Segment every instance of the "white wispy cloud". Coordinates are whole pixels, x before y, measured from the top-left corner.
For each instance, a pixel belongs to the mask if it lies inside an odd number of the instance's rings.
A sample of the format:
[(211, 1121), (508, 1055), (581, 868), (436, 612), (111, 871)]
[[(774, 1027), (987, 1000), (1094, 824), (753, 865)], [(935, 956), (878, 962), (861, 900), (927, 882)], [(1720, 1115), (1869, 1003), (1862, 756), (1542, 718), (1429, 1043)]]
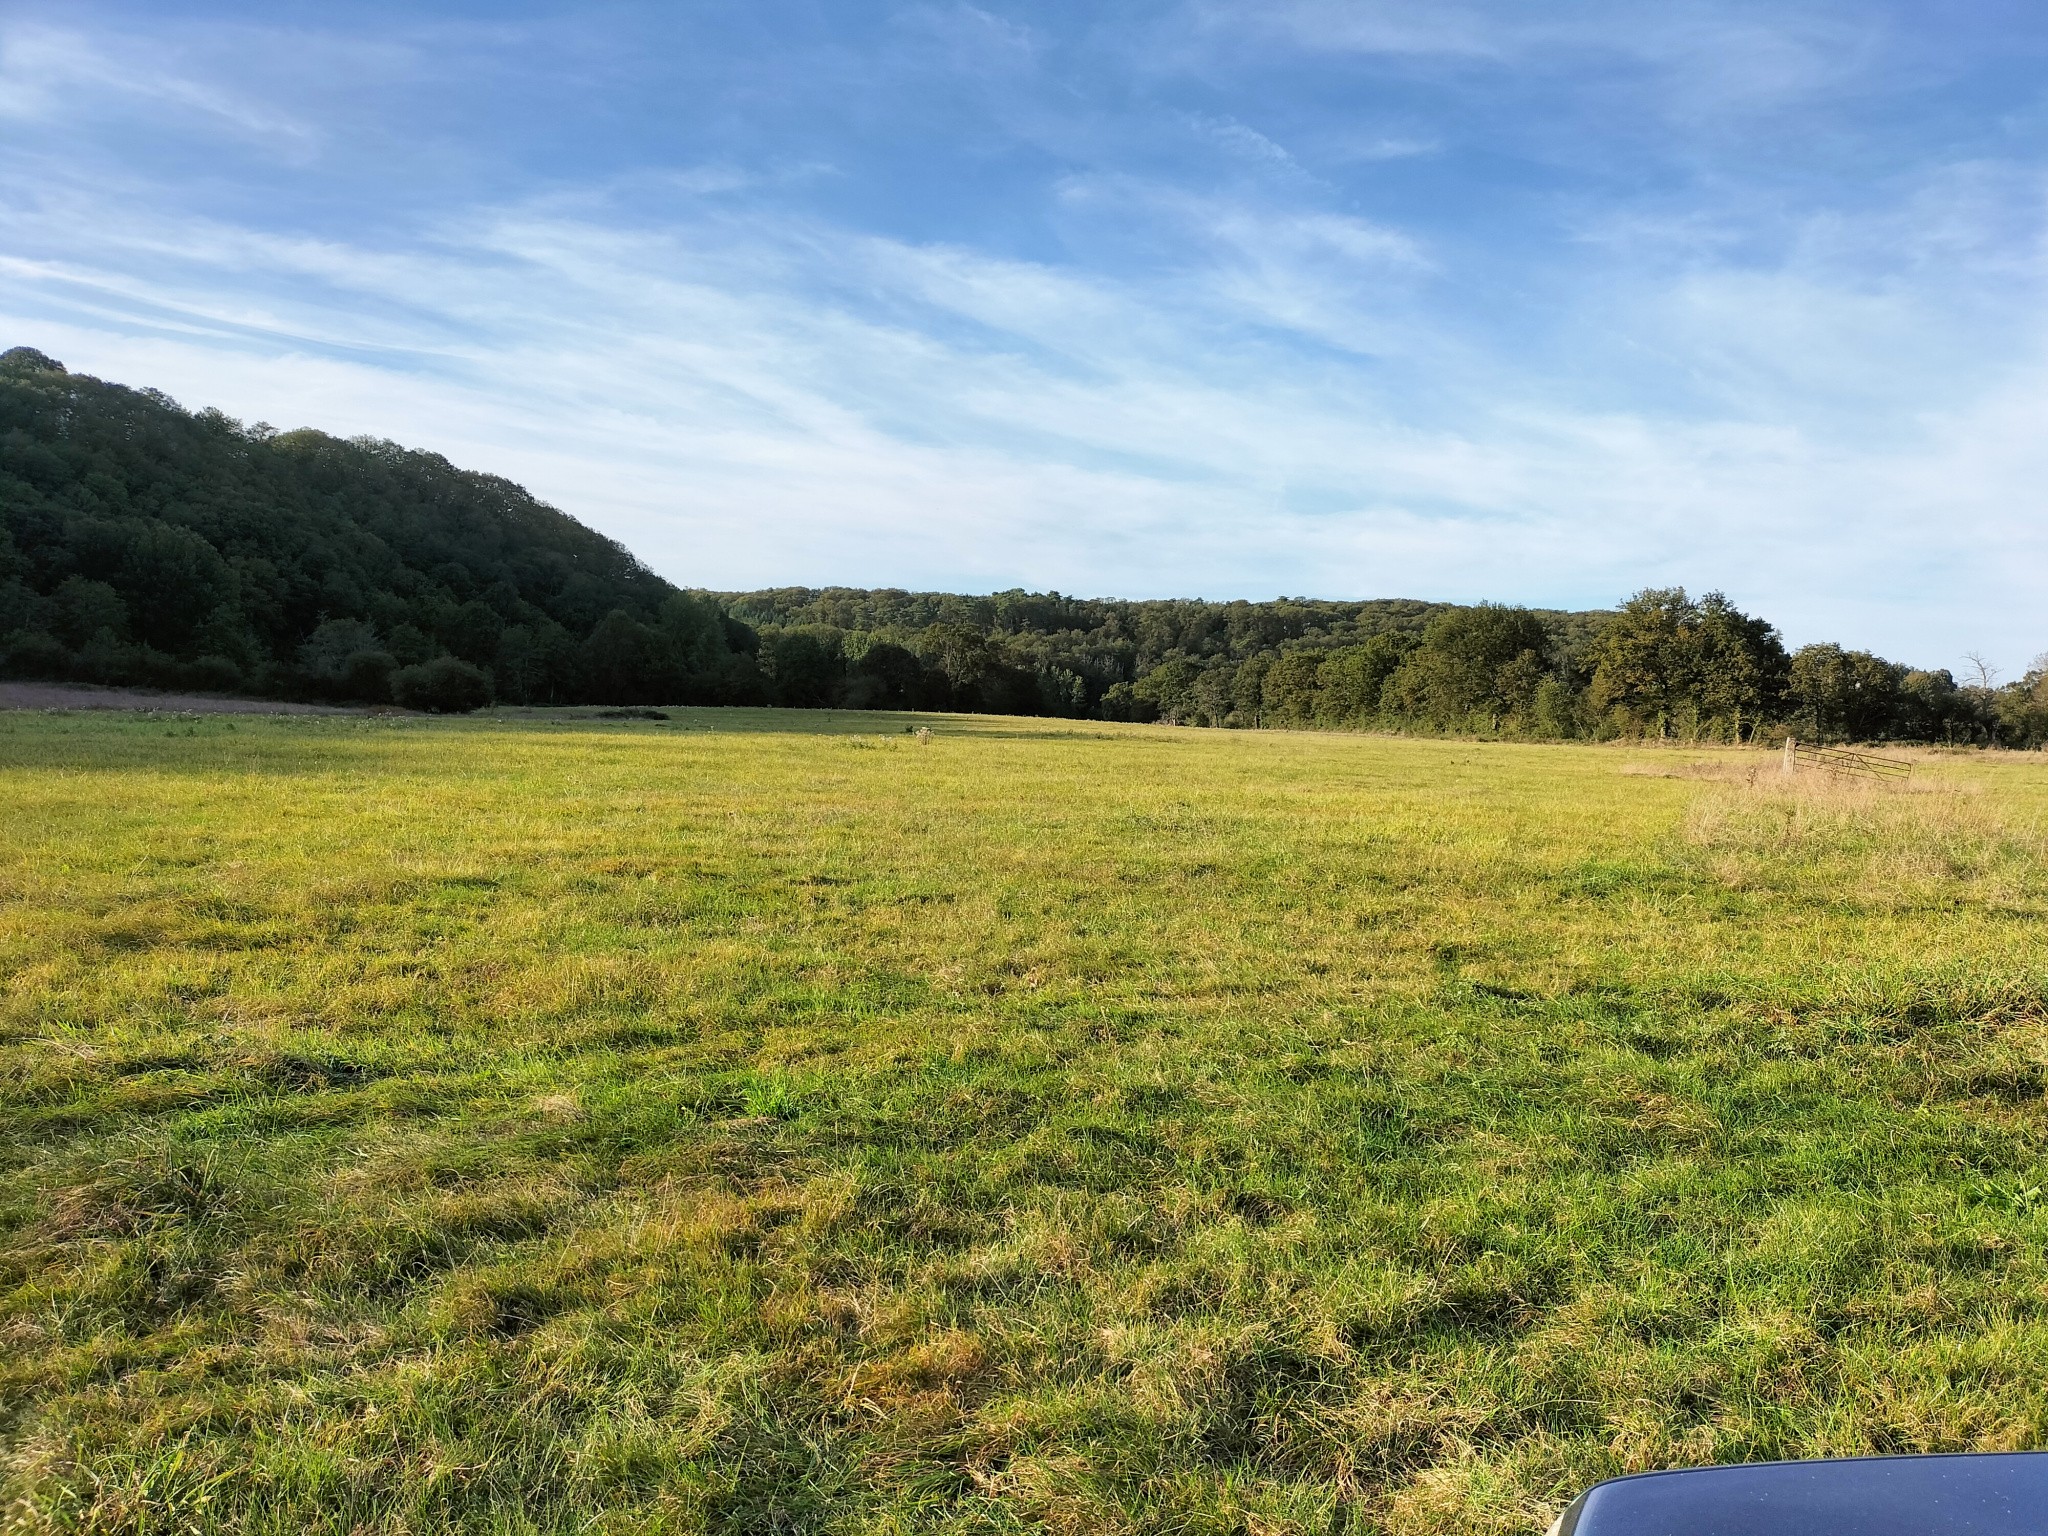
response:
[(1197, 132), (1234, 155), (1262, 165), (1282, 167), (1299, 173), (1299, 163), (1289, 151), (1273, 139), (1235, 118), (1196, 114), (1189, 120)]
[(1769, 7), (1732, 5), (1722, 0), (1677, 0), (1651, 7), (1624, 0), (1565, 0), (1539, 7), (1503, 0), (1283, 0), (1252, 7), (1195, 0), (1186, 13), (1194, 27), (1220, 39), (1262, 38), (1281, 45), (1402, 57), (1433, 57), (1522, 65), (1541, 54), (1569, 51), (1632, 59), (1682, 74), (1699, 88), (1699, 97), (1737, 106), (1802, 94), (1838, 83), (1866, 68), (1885, 41), (1885, 20), (1871, 9), (1790, 4)]
[(124, 104), (158, 112), (195, 115), (243, 136), (299, 150), (317, 136), (314, 126), (266, 101), (179, 69), (175, 62), (139, 44), (124, 48), (75, 30), (32, 24), (0, 26), (0, 117), (47, 119), (90, 111), (95, 104)]

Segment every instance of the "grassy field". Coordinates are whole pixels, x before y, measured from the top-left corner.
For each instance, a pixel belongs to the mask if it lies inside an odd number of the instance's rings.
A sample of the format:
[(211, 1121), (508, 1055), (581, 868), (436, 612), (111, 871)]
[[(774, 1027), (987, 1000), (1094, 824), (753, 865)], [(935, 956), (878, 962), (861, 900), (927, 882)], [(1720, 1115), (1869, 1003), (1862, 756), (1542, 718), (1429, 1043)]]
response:
[(925, 743), (894, 717), (679, 711), (664, 723), (0, 715), (0, 1529), (162, 1532), (1533, 1532), (1586, 1482), (1631, 1469), (1741, 1458), (2048, 1444), (2048, 761), (1930, 754), (1905, 791), (1783, 784), (1765, 754), (1491, 744), (939, 718)]

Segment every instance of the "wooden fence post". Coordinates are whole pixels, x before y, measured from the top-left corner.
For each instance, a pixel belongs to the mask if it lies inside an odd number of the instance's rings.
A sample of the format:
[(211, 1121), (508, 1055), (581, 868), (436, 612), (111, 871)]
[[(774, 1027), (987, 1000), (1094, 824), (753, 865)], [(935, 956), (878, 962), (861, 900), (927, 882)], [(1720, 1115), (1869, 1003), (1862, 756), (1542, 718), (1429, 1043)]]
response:
[(1783, 748), (1782, 775), (1791, 776), (1795, 773), (1796, 765), (1796, 739), (1788, 735)]

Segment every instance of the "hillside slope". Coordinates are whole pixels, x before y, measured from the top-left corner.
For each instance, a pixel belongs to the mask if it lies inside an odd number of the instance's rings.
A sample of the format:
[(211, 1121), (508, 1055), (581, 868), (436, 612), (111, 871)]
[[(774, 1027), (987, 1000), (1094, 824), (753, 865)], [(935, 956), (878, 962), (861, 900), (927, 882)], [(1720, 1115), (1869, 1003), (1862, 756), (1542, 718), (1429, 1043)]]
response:
[[(761, 699), (765, 691), (751, 660), (753, 632), (651, 572), (622, 547), (506, 481), (386, 442), (244, 426), (214, 409), (188, 413), (164, 395), (85, 377), (28, 348), (0, 354), (0, 661), (12, 675), (377, 700), (406, 685), (406, 670), (449, 657), (479, 669), (498, 697), (517, 702)], [(440, 662), (444, 678), (466, 670)]]

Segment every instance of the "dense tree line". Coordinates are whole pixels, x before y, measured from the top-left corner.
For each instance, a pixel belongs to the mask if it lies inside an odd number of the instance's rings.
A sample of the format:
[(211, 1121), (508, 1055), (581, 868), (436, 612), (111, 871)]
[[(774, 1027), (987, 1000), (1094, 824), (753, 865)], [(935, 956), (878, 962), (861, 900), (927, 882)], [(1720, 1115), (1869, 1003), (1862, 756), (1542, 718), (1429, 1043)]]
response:
[(853, 706), (985, 710), (1212, 726), (1422, 730), (1552, 739), (1636, 736), (1735, 742), (1794, 733), (1808, 739), (2039, 745), (2048, 737), (2048, 674), (2040, 667), (2004, 689), (1822, 643), (1788, 653), (1775, 629), (1714, 593), (1696, 601), (1679, 589), (1642, 591), (1612, 612), (1567, 612), (1400, 601), (1228, 603), (1088, 600), (1018, 591), (978, 597), (888, 591), (786, 589), (719, 596), (758, 632), (765, 667), (779, 678), (801, 669), (810, 698)]
[(0, 355), (0, 665), (11, 675), (465, 708), (496, 698), (518, 702), (766, 702), (772, 693), (755, 660), (756, 635), (710, 599), (677, 590), (619, 546), (507, 482), (384, 442), (243, 425), (216, 411), (187, 412), (159, 393), (102, 383), (24, 347)]
[(1013, 713), (1232, 727), (1377, 728), (1550, 738), (1644, 736), (1733, 742), (1792, 732), (1808, 738), (2040, 745), (2048, 736), (2048, 676), (2039, 668), (2004, 688), (1821, 644), (1788, 653), (1774, 628), (1713, 594), (1644, 590), (1609, 614), (1395, 600), (1234, 602), (1091, 600), (1015, 591), (983, 596), (840, 589), (713, 594), (676, 589), (619, 546), (510, 484), (389, 443), (274, 430), (69, 372), (38, 352), (19, 348), (0, 356), (0, 667), (6, 674), (469, 709), (494, 699), (516, 703), (716, 703)]

